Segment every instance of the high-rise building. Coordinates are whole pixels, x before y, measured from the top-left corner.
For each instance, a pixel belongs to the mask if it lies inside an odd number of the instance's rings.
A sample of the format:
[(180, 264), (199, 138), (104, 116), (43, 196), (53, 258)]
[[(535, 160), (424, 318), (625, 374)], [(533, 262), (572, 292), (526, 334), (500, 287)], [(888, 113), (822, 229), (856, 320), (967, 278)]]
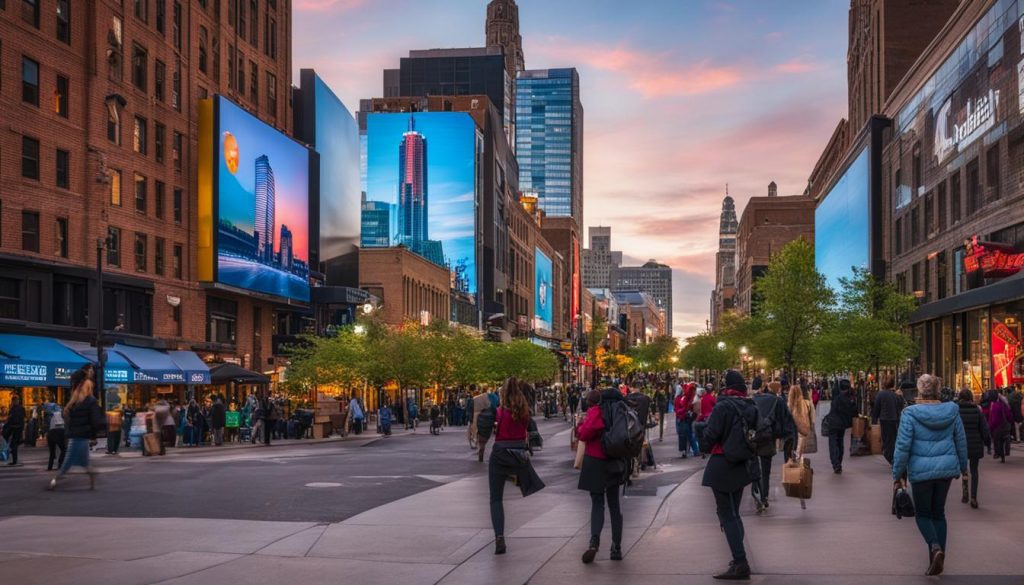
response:
[(487, 9), (487, 17), (485, 27), (486, 47), (501, 47), (505, 55), (506, 71), (513, 80), (525, 69), (525, 63), (519, 26), (519, 10), (515, 0), (490, 0)]
[(722, 211), (720, 215), (719, 250), (716, 255), (716, 281), (711, 300), (711, 312), (710, 327), (712, 331), (717, 330), (721, 316), (726, 311), (735, 307), (736, 278), (735, 272), (736, 235), (738, 230), (738, 224), (734, 201), (731, 196), (726, 195), (723, 201)]
[(255, 229), (257, 240), (259, 257), (265, 262), (270, 263), (274, 257), (275, 196), (276, 187), (273, 170), (267, 155), (262, 155), (255, 160)]
[(664, 312), (665, 320), (664, 331), (672, 335), (672, 270), (669, 266), (651, 260), (641, 266), (616, 266), (611, 269), (611, 292), (630, 291), (638, 291), (649, 294), (659, 309)]
[(279, 248), (279, 263), (282, 268), (289, 270), (292, 268), (294, 262), (293, 249), (293, 243), (292, 232), (288, 229), (286, 225), (282, 224), (280, 229)]
[(391, 203), (380, 201), (366, 200), (364, 195), (361, 211), (361, 234), (360, 247), (387, 247), (391, 244), (393, 219), (395, 212), (394, 207)]
[(542, 210), (550, 217), (563, 216), (573, 217), (579, 226), (583, 223), (583, 109), (580, 99), (579, 77), (576, 68), (529, 70), (521, 72), (516, 82), (516, 152), (520, 167), (520, 188), (537, 196)]
[(606, 226), (590, 226), (588, 236), (589, 240), (587, 249), (582, 251), (583, 276), (583, 284), (585, 288), (611, 289), (611, 271), (622, 263), (622, 252), (611, 250), (611, 228)]
[(427, 139), (415, 130), (415, 116), (409, 115), (408, 131), (404, 133), (402, 141), (399, 147), (398, 224), (399, 242), (411, 247), (428, 240), (428, 200), (427, 177)]

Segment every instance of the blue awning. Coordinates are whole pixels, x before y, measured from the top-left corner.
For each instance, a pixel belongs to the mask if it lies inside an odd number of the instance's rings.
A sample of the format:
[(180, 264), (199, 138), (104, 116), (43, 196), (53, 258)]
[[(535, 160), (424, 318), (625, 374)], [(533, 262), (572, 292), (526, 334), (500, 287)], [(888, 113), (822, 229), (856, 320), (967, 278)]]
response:
[(193, 352), (189, 351), (170, 351), (168, 353), (172, 359), (185, 374), (186, 383), (191, 384), (211, 384), (211, 379), (209, 367)]
[(135, 367), (133, 383), (178, 384), (185, 384), (187, 380), (185, 373), (171, 357), (167, 352), (152, 349), (130, 346), (118, 343), (113, 346), (110, 350), (124, 356)]
[[(104, 384), (122, 384), (133, 383), (135, 368), (124, 356), (107, 348), (104, 372)], [(83, 342), (62, 342), (95, 366), (98, 362), (95, 347)]]
[(58, 339), (12, 334), (0, 334), (0, 385), (13, 386), (69, 386), (71, 374), (89, 361), (74, 351)]

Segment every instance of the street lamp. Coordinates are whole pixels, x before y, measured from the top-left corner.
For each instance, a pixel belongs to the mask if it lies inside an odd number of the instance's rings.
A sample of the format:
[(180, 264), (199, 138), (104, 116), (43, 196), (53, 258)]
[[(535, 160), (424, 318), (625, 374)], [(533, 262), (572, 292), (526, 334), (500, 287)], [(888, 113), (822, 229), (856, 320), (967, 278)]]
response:
[(717, 344), (717, 346), (718, 350), (722, 351), (725, 350), (726, 346), (726, 343), (723, 341), (719, 341)]
[(745, 346), (741, 346), (740, 350), (739, 350), (741, 354), (746, 355), (749, 353), (748, 350), (749, 349)]
[(363, 335), (367, 332), (365, 326), (358, 324), (354, 326), (354, 332), (358, 335)]

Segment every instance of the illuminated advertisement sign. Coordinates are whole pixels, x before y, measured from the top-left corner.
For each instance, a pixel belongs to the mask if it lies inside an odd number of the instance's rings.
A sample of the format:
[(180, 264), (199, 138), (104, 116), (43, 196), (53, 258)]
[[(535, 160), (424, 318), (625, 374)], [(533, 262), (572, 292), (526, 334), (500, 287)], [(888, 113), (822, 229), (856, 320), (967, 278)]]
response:
[(979, 242), (978, 237), (974, 236), (971, 240), (965, 242), (964, 270), (968, 273), (976, 273), (980, 271), (985, 278), (999, 278), (1014, 275), (1024, 267), (1024, 253), (1019, 253), (1012, 246), (990, 242)]
[(537, 247), (535, 253), (534, 314), (534, 329), (543, 332), (550, 334), (552, 330), (553, 306), (553, 282), (553, 269), (552, 260)]
[(219, 96), (200, 106), (199, 233), (200, 279), (215, 281), (229, 286), (301, 302), (309, 302), (309, 152), (307, 148), (254, 117), (224, 97)]
[[(453, 289), (474, 297), (478, 291), (475, 243), (477, 196), (476, 187), (476, 126), (469, 114), (456, 112), (434, 112), (430, 113), (372, 113), (367, 116), (366, 143), (366, 202), (364, 206), (362, 231), (385, 234), (389, 246), (402, 245), (424, 258), (451, 271)], [(371, 216), (367, 210), (377, 208), (394, 208), (395, 214), (382, 213)], [(364, 236), (363, 246), (369, 243)]]
[(852, 267), (867, 268), (870, 254), (870, 220), (869, 216), (870, 196), (868, 183), (869, 179), (869, 151), (866, 146), (857, 156), (842, 176), (820, 202), (815, 211), (815, 261), (817, 270), (825, 276), (828, 285), (834, 290), (840, 290), (840, 278), (852, 277)]
[(1021, 368), (1024, 364), (1024, 358), (1020, 336), (1020, 324), (1015, 320), (1011, 323), (1008, 318), (1006, 322), (993, 320), (991, 340), (991, 347), (993, 363), (993, 376), (996, 388), (1001, 388), (1024, 382), (1024, 373)]
[(581, 294), (580, 251), (579, 243), (577, 238), (573, 235), (572, 242), (572, 278), (571, 289), (572, 293), (571, 306), (571, 319), (575, 328), (576, 322), (580, 315)]

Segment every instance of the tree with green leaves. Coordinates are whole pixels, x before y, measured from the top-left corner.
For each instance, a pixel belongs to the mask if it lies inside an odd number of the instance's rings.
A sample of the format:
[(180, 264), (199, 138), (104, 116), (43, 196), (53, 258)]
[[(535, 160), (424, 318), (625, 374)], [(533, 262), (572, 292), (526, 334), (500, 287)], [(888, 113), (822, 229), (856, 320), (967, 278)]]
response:
[(826, 283), (825, 277), (816, 270), (813, 245), (802, 238), (790, 242), (771, 258), (765, 274), (754, 283), (754, 291), (760, 298), (757, 313), (753, 318), (758, 332), (758, 349), (771, 363), (783, 365), (790, 374), (797, 368), (811, 365), (813, 358), (816, 338), (831, 317), (834, 300), (834, 294)]
[(651, 343), (636, 346), (630, 349), (629, 354), (640, 370), (651, 372), (666, 372), (675, 368), (677, 364), (672, 362), (672, 358), (678, 359), (679, 348), (676, 339), (667, 335), (656, 337)]
[(509, 343), (488, 343), (485, 358), (488, 362), (491, 381), (496, 383), (513, 376), (519, 379), (532, 383), (543, 381), (550, 381), (557, 376), (559, 369), (558, 361), (554, 353), (525, 339), (516, 339)]
[(683, 368), (696, 371), (705, 370), (720, 372), (736, 365), (738, 358), (738, 346), (730, 343), (720, 336), (707, 332), (703, 332), (697, 335), (687, 338), (685, 346), (679, 352), (679, 366)]
[(608, 321), (606, 317), (603, 313), (598, 312), (593, 318), (590, 331), (587, 332), (587, 347), (588, 361), (593, 364), (597, 364), (597, 351), (606, 338), (608, 331)]

